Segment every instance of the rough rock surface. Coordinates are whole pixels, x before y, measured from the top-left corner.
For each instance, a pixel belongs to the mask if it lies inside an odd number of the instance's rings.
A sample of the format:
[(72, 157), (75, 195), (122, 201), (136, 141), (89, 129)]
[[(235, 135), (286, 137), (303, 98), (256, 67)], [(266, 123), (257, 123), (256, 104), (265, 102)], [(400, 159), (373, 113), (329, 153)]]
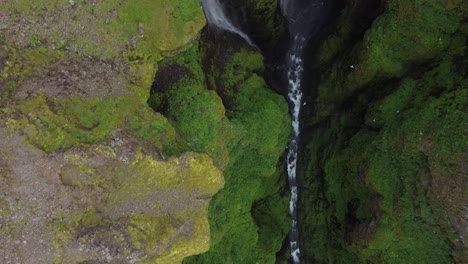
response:
[(150, 86), (160, 60), (167, 54), (184, 49), (197, 35), (206, 22), (198, 1), (48, 1), (0, 1), (0, 263), (179, 263), (185, 257), (207, 251), (211, 245), (207, 211), (210, 199), (224, 184), (222, 173), (207, 154), (187, 152), (168, 158), (165, 152), (175, 141), (175, 131), (167, 119), (153, 111), (146, 103)]

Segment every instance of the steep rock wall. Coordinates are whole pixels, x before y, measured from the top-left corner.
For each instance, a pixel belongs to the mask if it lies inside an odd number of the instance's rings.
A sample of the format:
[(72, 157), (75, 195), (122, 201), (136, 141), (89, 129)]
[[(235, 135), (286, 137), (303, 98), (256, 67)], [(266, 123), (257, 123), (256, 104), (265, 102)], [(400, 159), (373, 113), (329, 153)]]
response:
[[(301, 223), (303, 232), (304, 258), (305, 262), (328, 263), (463, 263), (467, 261), (466, 228), (466, 173), (466, 103), (467, 83), (466, 68), (467, 6), (461, 1), (395, 1), (368, 4), (364, 1), (353, 1), (346, 4), (336, 24), (336, 30), (322, 43), (309, 68), (316, 78), (310, 89), (310, 104), (304, 119), (307, 124), (304, 131), (306, 144), (302, 153)], [(363, 11), (371, 6), (371, 12)]]

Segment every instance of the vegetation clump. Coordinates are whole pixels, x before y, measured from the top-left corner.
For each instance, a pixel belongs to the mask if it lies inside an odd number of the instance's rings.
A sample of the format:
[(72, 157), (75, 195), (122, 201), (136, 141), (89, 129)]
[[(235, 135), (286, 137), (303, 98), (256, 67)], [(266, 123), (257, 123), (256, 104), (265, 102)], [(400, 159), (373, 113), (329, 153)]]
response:
[[(278, 162), (285, 148), (289, 132), (289, 120), (285, 99), (271, 91), (261, 76), (264, 70), (261, 56), (251, 51), (243, 49), (229, 53), (229, 58), (224, 65), (216, 65), (212, 72), (207, 72), (208, 68), (202, 69), (200, 51), (198, 47), (194, 46), (162, 66), (163, 71), (174, 70), (174, 74), (182, 72), (177, 81), (156, 78), (152, 94), (148, 102), (157, 111), (161, 111), (166, 115), (180, 137), (177, 151), (193, 150), (205, 152), (214, 158), (218, 167), (224, 169), (225, 187), (213, 199), (210, 206), (209, 214), (212, 243), (209, 253), (186, 259), (185, 263), (225, 262), (230, 263), (269, 262), (274, 261), (275, 254), (280, 248), (288, 227), (286, 198), (279, 193), (283, 185), (280, 179), (281, 166)], [(212, 90), (207, 90), (207, 79), (212, 87), (216, 81), (219, 85)], [(278, 224), (280, 228), (273, 228), (272, 223)]]
[[(415, 1), (388, 1), (383, 12), (370, 26), (366, 33), (349, 48), (342, 46), (332, 52), (330, 41), (335, 43), (337, 35), (326, 41), (319, 56), (323, 65), (332, 62), (330, 71), (323, 70), (314, 105), (315, 116), (308, 117), (305, 139), (308, 143), (302, 154), (307, 159), (301, 173), (302, 199), (301, 223), (303, 232), (303, 247), (315, 249), (304, 254), (305, 261), (321, 263), (436, 263), (467, 262), (466, 246), (459, 243), (459, 237), (467, 236), (457, 219), (461, 219), (460, 207), (466, 195), (457, 187), (464, 177), (460, 170), (466, 163), (466, 130), (464, 126), (468, 121), (462, 109), (467, 108), (466, 51), (465, 45), (468, 31), (460, 20), (467, 11), (461, 2), (444, 3), (437, 1), (413, 2)], [(447, 188), (453, 188), (450, 195)]]

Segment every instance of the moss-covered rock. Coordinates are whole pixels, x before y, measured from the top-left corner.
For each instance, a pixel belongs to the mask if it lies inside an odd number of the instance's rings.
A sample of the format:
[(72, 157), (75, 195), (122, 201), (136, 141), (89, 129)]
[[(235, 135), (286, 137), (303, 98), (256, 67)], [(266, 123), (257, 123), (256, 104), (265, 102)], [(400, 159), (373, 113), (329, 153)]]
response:
[(166, 117), (153, 111), (147, 104), (148, 91), (159, 63), (164, 57), (185, 49), (198, 35), (205, 22), (199, 1), (36, 1), (22, 0), (1, 4), (0, 9), (0, 139), (2, 152), (0, 160), (0, 245), (0, 262), (43, 263), (134, 263), (179, 263), (185, 257), (206, 252), (210, 244), (210, 233), (208, 220), (208, 204), (211, 198), (224, 184), (222, 172), (208, 155), (180, 150), (177, 156), (168, 157), (178, 145), (180, 129), (173, 127)]
[[(326, 40), (320, 50), (318, 64), (323, 69), (314, 102), (308, 110), (305, 140), (307, 144), (302, 153), (301, 172), (301, 222), (303, 254), (305, 262), (328, 263), (462, 263), (467, 262), (466, 227), (460, 219), (467, 217), (460, 208), (466, 205), (465, 184), (462, 179), (467, 177), (463, 169), (466, 160), (466, 115), (463, 111), (466, 107), (467, 80), (466, 75), (466, 40), (468, 31), (462, 19), (467, 13), (466, 6), (459, 1), (439, 2), (387, 1), (382, 14), (370, 24), (362, 38), (344, 30)], [(354, 9), (360, 4), (347, 5), (339, 21), (361, 21)], [(337, 37), (354, 41), (345, 45), (337, 44)]]
[[(210, 204), (209, 214), (212, 243), (210, 250), (202, 255), (185, 259), (185, 263), (233, 263), (274, 262), (276, 252), (280, 250), (289, 225), (287, 213), (287, 201), (281, 192), (284, 187), (279, 160), (285, 148), (289, 132), (289, 119), (285, 100), (270, 90), (262, 77), (264, 69), (261, 56), (257, 53), (243, 49), (237, 50), (230, 45), (226, 49), (215, 51), (210, 49), (217, 46), (206, 45), (201, 48), (194, 46), (161, 66), (161, 71), (172, 75), (171, 79), (157, 74), (149, 101), (153, 108), (166, 114), (181, 138), (177, 151), (192, 149), (205, 152), (214, 157), (217, 165), (224, 169), (225, 187)], [(227, 60), (219, 60), (211, 54), (218, 54)]]
[(267, 58), (271, 58), (278, 55), (278, 51), (286, 48), (284, 43), (287, 39), (287, 22), (280, 12), (277, 1), (273, 0), (243, 0), (239, 1), (230, 0), (224, 1), (223, 5), (232, 20), (251, 37), (254, 42), (259, 47), (268, 55)]
[[(330, 63), (327, 72), (318, 89), (318, 115), (325, 115), (329, 113), (335, 102), (340, 102), (356, 93), (361, 89), (380, 81), (404, 76), (412, 65), (425, 63), (449, 47), (451, 37), (458, 29), (461, 17), (459, 13), (463, 12), (464, 8), (460, 1), (451, 5), (447, 2), (433, 1), (422, 3), (411, 1), (394, 1), (386, 1), (384, 12), (373, 21), (371, 26), (365, 33), (362, 39), (357, 39), (352, 46), (338, 46), (342, 53), (338, 56), (334, 57), (337, 52), (335, 43), (349, 39), (354, 32), (341, 32), (332, 36), (324, 43), (319, 57), (329, 59), (323, 63)], [(357, 12), (343, 12), (342, 23), (349, 22)], [(346, 8), (353, 9), (353, 3)]]
[[(209, 200), (224, 184), (222, 173), (206, 154), (186, 153), (179, 157), (173, 157), (166, 161), (153, 159), (154, 150), (140, 148), (141, 143), (131, 138), (115, 135), (115, 138), (104, 143), (87, 147), (73, 148), (63, 153), (56, 153), (53, 158), (37, 151), (32, 151), (26, 146), (16, 145), (22, 141), (18, 136), (13, 136), (9, 142), (2, 143), (2, 148), (9, 149), (15, 146), (14, 154), (27, 153), (27, 158), (17, 154), (6, 162), (10, 165), (16, 164), (16, 169), (5, 177), (11, 181), (2, 181), (6, 186), (3, 213), (10, 207), (8, 215), (2, 215), (2, 229), (1, 238), (6, 246), (2, 248), (2, 256), (10, 256), (7, 252), (24, 251), (29, 244), (39, 247), (30, 253), (26, 252), (16, 255), (17, 260), (29, 262), (31, 258), (40, 256), (40, 262), (75, 263), (82, 261), (145, 261), (153, 263), (177, 263), (187, 256), (201, 253), (208, 250), (210, 243), (207, 209)], [(41, 166), (58, 167), (58, 172), (40, 168)], [(22, 164), (18, 162), (26, 158), (30, 164)], [(15, 224), (14, 219), (20, 219), (20, 224)], [(18, 239), (22, 239), (19, 244), (13, 243)]]

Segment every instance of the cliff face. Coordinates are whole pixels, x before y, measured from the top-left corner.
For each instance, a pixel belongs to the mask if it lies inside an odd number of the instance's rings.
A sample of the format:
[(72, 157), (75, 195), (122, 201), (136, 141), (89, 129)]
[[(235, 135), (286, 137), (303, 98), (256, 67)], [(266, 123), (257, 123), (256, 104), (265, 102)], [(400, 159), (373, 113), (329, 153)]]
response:
[(2, 2), (0, 9), (0, 263), (179, 263), (186, 257), (210, 251), (186, 262), (229, 263), (274, 262), (275, 254), (280, 248), (288, 229), (287, 200), (281, 175), (281, 156), (287, 141), (289, 119), (285, 100), (270, 90), (263, 79), (264, 69), (262, 57), (234, 38), (227, 40), (212, 29), (200, 41), (200, 31), (206, 24), (199, 1), (35, 1)]
[(395, 1), (378, 2), (372, 1), (352, 1), (345, 5), (332, 31), (309, 60), (309, 68), (314, 76), (316, 84), (310, 85), (310, 105), (303, 119), (306, 123), (301, 166), (301, 216), (303, 252), (305, 262), (328, 263), (462, 263), (467, 262), (467, 169), (467, 87), (466, 26), (467, 5), (459, 1)]
[[(224, 1), (227, 12), (252, 38), (264, 52), (265, 60), (237, 37), (206, 27), (199, 1), (138, 0), (82, 1), (45, 1), (20, 0), (0, 2), (0, 263), (264, 263), (285, 262), (284, 257), (276, 257), (291, 224), (287, 212), (288, 194), (284, 177), (284, 153), (289, 133), (290, 120), (286, 100), (271, 90), (283, 91), (284, 61), (288, 31), (274, 0)], [(303, 116), (302, 145), (300, 165), (300, 213), (302, 257), (305, 263), (464, 263), (468, 261), (467, 242), (467, 108), (468, 96), (466, 44), (468, 10), (464, 1), (357, 0), (338, 2), (337, 17), (311, 43), (305, 62), (308, 101)]]
[(211, 198), (224, 184), (222, 168), (216, 166), (208, 154), (186, 151), (170, 158), (166, 153), (177, 143), (178, 132), (167, 118), (151, 109), (146, 103), (153, 78), (159, 63), (164, 56), (190, 45), (205, 24), (204, 16), (198, 1), (3, 1), (0, 7), (0, 198), (0, 263), (132, 263), (139, 261), (146, 263), (178, 263), (185, 257), (207, 251), (210, 244), (208, 205)]
[(177, 151), (188, 149), (205, 152), (214, 157), (215, 163), (224, 170), (225, 187), (210, 202), (209, 213), (211, 232), (211, 248), (207, 253), (187, 259), (183, 263), (251, 263), (255, 262), (270, 263), (275, 261), (275, 253), (279, 251), (289, 226), (287, 211), (287, 196), (284, 192), (284, 182), (281, 177), (282, 163), (280, 158), (286, 145), (289, 132), (288, 127), (289, 119), (285, 100), (270, 90), (262, 77), (264, 68), (261, 55), (247, 48), (236, 36), (221, 34), (214, 29), (208, 29), (203, 33), (200, 48), (196, 46), (167, 61), (160, 71), (176, 77), (167, 79), (164, 74), (156, 76), (149, 102), (155, 110), (163, 113), (174, 122), (175, 129), (180, 132), (181, 139)]

